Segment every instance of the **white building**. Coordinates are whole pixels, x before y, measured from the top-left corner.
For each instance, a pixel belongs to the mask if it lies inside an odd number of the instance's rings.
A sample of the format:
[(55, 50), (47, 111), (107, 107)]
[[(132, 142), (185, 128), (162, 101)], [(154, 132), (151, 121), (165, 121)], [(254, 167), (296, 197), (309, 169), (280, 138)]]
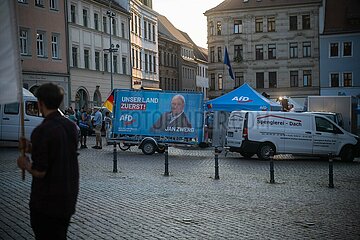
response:
[[(89, 107), (102, 104), (107, 98), (111, 91), (111, 87), (131, 89), (131, 77), (129, 27), (130, 15), (128, 11), (115, 2), (111, 2), (111, 9), (109, 9), (109, 1), (97, 0), (68, 0), (67, 5), (68, 13), (69, 46), (71, 93), (71, 101), (75, 108)], [(113, 58), (110, 60), (110, 33), (114, 51), (112, 52)], [(113, 81), (111, 81), (111, 76), (110, 71), (111, 67), (113, 71)]]
[(157, 13), (152, 8), (152, 0), (130, 0), (130, 7), (131, 19), (130, 23), (131, 37), (131, 52), (132, 74), (132, 88), (137, 89), (143, 88), (146, 89), (159, 88), (158, 50), (158, 35)]

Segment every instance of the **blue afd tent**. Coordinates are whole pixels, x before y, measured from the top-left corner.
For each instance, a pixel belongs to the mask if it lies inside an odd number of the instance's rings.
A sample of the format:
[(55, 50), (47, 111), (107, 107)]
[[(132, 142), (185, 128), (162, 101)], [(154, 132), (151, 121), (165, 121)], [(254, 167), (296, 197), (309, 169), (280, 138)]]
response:
[(236, 89), (226, 94), (214, 99), (210, 100), (206, 102), (206, 109), (209, 111), (225, 111), (229, 112), (237, 110), (265, 111), (281, 111), (282, 109), (281, 105), (266, 98), (260, 94), (252, 88), (245, 82), (243, 85)]

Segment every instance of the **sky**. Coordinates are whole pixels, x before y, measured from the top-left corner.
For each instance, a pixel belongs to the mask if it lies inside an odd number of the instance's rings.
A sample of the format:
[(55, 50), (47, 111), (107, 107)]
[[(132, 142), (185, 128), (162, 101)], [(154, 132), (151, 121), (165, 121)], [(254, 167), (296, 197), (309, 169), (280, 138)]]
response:
[(206, 17), (203, 13), (208, 10), (220, 4), (224, 0), (153, 0), (153, 10), (164, 16), (178, 29), (182, 31), (187, 33), (194, 42), (200, 47), (207, 48), (207, 21)]

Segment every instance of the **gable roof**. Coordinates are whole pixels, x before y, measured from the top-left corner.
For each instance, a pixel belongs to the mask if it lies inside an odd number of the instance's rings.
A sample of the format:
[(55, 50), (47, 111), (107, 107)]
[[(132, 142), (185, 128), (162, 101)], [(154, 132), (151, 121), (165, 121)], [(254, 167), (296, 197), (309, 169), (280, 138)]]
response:
[(174, 26), (165, 16), (158, 14), (158, 31), (160, 35), (161, 36), (165, 36), (171, 40), (185, 44), (190, 44), (191, 46), (191, 42), (187, 39), (184, 36), (179, 30), (175, 27)]

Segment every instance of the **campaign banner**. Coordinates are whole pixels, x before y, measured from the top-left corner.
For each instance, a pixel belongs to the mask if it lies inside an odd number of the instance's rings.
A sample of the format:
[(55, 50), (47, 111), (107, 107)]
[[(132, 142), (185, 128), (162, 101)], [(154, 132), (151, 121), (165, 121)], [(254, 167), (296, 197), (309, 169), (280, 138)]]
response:
[(151, 136), (177, 137), (196, 138), (201, 139), (203, 128), (203, 93), (179, 92), (153, 91), (146, 90), (144, 91), (116, 89), (114, 92), (113, 123), (113, 130), (114, 134), (121, 134)]

